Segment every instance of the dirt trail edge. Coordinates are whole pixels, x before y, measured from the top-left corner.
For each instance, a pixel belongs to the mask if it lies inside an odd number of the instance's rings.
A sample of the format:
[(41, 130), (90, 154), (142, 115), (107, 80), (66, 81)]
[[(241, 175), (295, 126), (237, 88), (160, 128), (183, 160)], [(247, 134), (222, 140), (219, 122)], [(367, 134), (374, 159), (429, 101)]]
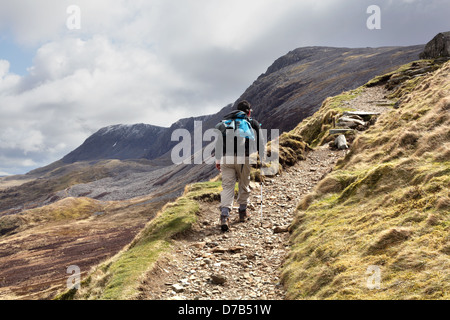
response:
[[(286, 169), (278, 176), (266, 180), (263, 187), (263, 216), (260, 220), (260, 183), (251, 183), (253, 189), (249, 202), (250, 219), (243, 223), (239, 223), (237, 208), (231, 213), (231, 227), (229, 232), (221, 233), (219, 223), (219, 202), (202, 202), (199, 215), (199, 221), (189, 233), (179, 237), (176, 242), (176, 249), (159, 261), (157, 265), (141, 282), (138, 299), (177, 300), (258, 300), (279, 300), (285, 298), (285, 292), (280, 280), (280, 269), (286, 256), (289, 252), (289, 234), (287, 230), (293, 219), (294, 211), (302, 196), (311, 192), (314, 187), (334, 166), (337, 160), (343, 157), (347, 151), (332, 150), (326, 145), (309, 152), (305, 161), (301, 161), (292, 167)], [(357, 101), (355, 108), (362, 104), (364, 110), (368, 111), (384, 96), (384, 92), (378, 89), (368, 90)]]

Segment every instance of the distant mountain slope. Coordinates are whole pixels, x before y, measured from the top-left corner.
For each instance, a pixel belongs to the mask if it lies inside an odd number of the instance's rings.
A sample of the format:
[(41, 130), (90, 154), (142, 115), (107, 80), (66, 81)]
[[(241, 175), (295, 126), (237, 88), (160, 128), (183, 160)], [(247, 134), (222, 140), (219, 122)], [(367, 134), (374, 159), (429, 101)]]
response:
[(377, 75), (386, 73), (395, 69), (401, 65), (417, 59), (424, 48), (423, 45), (404, 47), (362, 48), (353, 49), (349, 48), (314, 47), (298, 48), (279, 58), (252, 84), (240, 98), (249, 100), (255, 107), (254, 117), (261, 120), (265, 128), (277, 128), (283, 131), (289, 131), (305, 118), (317, 111), (325, 98), (359, 87)]
[[(322, 101), (326, 98), (358, 87), (377, 75), (391, 71), (403, 64), (417, 59), (424, 45), (405, 47), (365, 48), (352, 49), (348, 48), (314, 47), (298, 48), (279, 58), (253, 83), (238, 100), (248, 99), (254, 107), (254, 117), (263, 123), (263, 127), (269, 129), (278, 129), (282, 132), (291, 130), (302, 120), (318, 110)], [(184, 128), (193, 133), (194, 121), (202, 121), (203, 131), (211, 128), (232, 109), (233, 104), (229, 104), (217, 113), (212, 115), (178, 120), (169, 129), (146, 124), (126, 125), (116, 125), (103, 128), (91, 136), (79, 147), (63, 158), (63, 163), (71, 163), (79, 161), (107, 159), (154, 159), (166, 155), (178, 142), (171, 141), (171, 134), (175, 129)]]
[(134, 125), (114, 125), (103, 128), (89, 137), (82, 145), (67, 155), (62, 160), (66, 163), (72, 163), (78, 161), (108, 159), (117, 159), (121, 160), (128, 159), (140, 159), (146, 154), (151, 152), (151, 157), (154, 158), (164, 153), (166, 146), (160, 144), (159, 137), (168, 129), (147, 124), (136, 124)]

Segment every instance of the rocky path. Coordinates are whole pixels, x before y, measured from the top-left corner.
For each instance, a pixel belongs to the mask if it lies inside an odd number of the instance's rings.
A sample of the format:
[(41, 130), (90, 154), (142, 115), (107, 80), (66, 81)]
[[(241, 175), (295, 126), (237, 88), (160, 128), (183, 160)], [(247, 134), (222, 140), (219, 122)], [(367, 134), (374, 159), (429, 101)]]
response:
[(386, 93), (386, 89), (382, 86), (374, 86), (376, 87), (365, 88), (364, 92), (356, 97), (355, 99), (349, 101), (343, 102), (343, 107), (349, 107), (357, 109), (358, 111), (362, 111), (378, 113), (382, 113), (389, 109), (389, 107), (393, 107), (393, 102), (385, 97)]
[(188, 300), (193, 299), (224, 300), (247, 299), (284, 299), (284, 292), (279, 279), (280, 267), (288, 251), (288, 227), (292, 220), (295, 208), (301, 197), (311, 191), (315, 184), (329, 171), (337, 160), (344, 155), (345, 151), (332, 151), (327, 147), (323, 147), (309, 153), (307, 159), (286, 170), (279, 176), (266, 180), (263, 186), (263, 214), (261, 220), (260, 205), (261, 192), (259, 184), (252, 184), (253, 188), (249, 206), (250, 219), (244, 223), (238, 223), (237, 207), (231, 215), (231, 227), (229, 232), (221, 233), (219, 223), (219, 202), (205, 202), (201, 204), (199, 223), (190, 234), (179, 240), (174, 254), (168, 257), (142, 282), (140, 299), (179, 299)]
[[(172, 299), (189, 300), (197, 299), (216, 300), (263, 299), (276, 300), (285, 298), (285, 293), (280, 281), (280, 269), (289, 250), (289, 235), (287, 229), (293, 219), (294, 211), (302, 196), (310, 192), (313, 188), (333, 167), (336, 161), (345, 155), (346, 150), (332, 150), (326, 145), (308, 153), (305, 161), (298, 162), (295, 166), (288, 168), (278, 176), (266, 180), (263, 186), (263, 212), (261, 220), (260, 208), (261, 191), (259, 184), (252, 184), (253, 188), (249, 206), (250, 220), (240, 224), (236, 207), (231, 216), (231, 227), (229, 232), (221, 233), (219, 222), (219, 202), (202, 202), (198, 223), (189, 234), (178, 239), (177, 247), (171, 255), (166, 256), (150, 274), (142, 281), (139, 299), (153, 299), (168, 300)], [(362, 111), (385, 112), (390, 102), (384, 98), (385, 92), (381, 87), (369, 88), (361, 95), (350, 102), (352, 107)]]

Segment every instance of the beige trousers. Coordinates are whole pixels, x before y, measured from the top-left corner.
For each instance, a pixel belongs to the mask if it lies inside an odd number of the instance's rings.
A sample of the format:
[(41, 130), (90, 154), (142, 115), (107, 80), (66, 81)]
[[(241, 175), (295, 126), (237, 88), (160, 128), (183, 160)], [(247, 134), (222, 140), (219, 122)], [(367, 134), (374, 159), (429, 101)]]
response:
[(235, 185), (238, 180), (238, 196), (236, 201), (239, 205), (247, 203), (250, 193), (250, 189), (249, 185), (250, 181), (250, 170), (251, 168), (248, 157), (239, 159), (236, 157), (223, 157), (221, 162), (222, 184), (223, 191), (221, 193), (221, 208), (227, 208), (231, 211), (233, 207), (235, 192)]

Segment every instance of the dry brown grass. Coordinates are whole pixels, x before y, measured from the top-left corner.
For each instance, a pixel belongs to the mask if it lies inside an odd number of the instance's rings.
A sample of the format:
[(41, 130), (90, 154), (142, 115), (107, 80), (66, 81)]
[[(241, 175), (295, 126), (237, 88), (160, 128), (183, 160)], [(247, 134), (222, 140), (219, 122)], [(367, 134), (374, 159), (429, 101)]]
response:
[(184, 194), (173, 202), (168, 203), (160, 210), (155, 218), (149, 221), (146, 225), (130, 244), (113, 257), (94, 268), (83, 282), (80, 291), (69, 290), (59, 295), (56, 299), (81, 299), (124, 300), (135, 299), (139, 294), (139, 287), (146, 274), (151, 271), (161, 258), (173, 250), (173, 238), (187, 232), (198, 219), (199, 204), (196, 199), (216, 198), (221, 190), (221, 181), (210, 181), (186, 186)]
[[(450, 119), (449, 115), (450, 89), (450, 61), (435, 72), (406, 83), (396, 93), (396, 97), (402, 101), (400, 108), (381, 115), (374, 126), (362, 134), (358, 135), (346, 157), (339, 161), (335, 170), (319, 183), (314, 192), (303, 198), (297, 209), (297, 217), (291, 227), (292, 250), (283, 270), (283, 280), (288, 290), (288, 299), (450, 299), (450, 217), (449, 213), (450, 197)], [(367, 271), (369, 266), (376, 266), (381, 270), (380, 289), (370, 289), (367, 284), (370, 275)], [(332, 98), (324, 103), (323, 109), (302, 128), (319, 127)]]

